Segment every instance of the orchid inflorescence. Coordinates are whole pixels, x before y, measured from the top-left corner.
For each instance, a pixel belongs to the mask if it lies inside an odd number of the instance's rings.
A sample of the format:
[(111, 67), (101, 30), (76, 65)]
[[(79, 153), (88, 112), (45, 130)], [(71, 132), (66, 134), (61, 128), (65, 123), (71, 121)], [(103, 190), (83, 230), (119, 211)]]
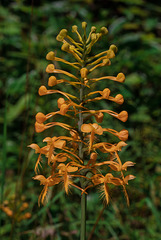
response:
[[(114, 45), (111, 45), (108, 50), (95, 55), (91, 55), (91, 49), (95, 43), (108, 33), (107, 28), (102, 27), (99, 33), (96, 33), (96, 27), (92, 26), (88, 37), (86, 33), (87, 22), (82, 22), (83, 35), (79, 34), (77, 25), (72, 26), (72, 30), (77, 36), (77, 41), (70, 37), (66, 29), (61, 30), (56, 39), (62, 43), (61, 50), (71, 54), (74, 58), (76, 62), (70, 62), (55, 56), (55, 52), (51, 51), (47, 54), (46, 59), (53, 62), (46, 67), (46, 72), (51, 74), (48, 80), (48, 87), (54, 87), (56, 88), (47, 90), (46, 86), (41, 86), (38, 91), (40, 96), (51, 94), (62, 95), (57, 101), (58, 109), (54, 112), (46, 114), (39, 112), (36, 115), (35, 131), (38, 133), (42, 132), (51, 127), (58, 126), (66, 130), (66, 136), (58, 136), (46, 137), (43, 141), (47, 145), (40, 147), (34, 143), (28, 146), (36, 151), (34, 152), (39, 154), (35, 167), (35, 171), (36, 175), (34, 179), (39, 181), (44, 187), (39, 197), (39, 204), (44, 202), (49, 187), (62, 183), (67, 194), (71, 186), (80, 189), (83, 194), (87, 194), (88, 189), (96, 186), (100, 186), (101, 194), (108, 204), (109, 200), (109, 185), (122, 186), (129, 205), (128, 195), (125, 187), (130, 179), (134, 179), (133, 175), (124, 176), (124, 171), (126, 171), (127, 167), (134, 166), (134, 162), (127, 161), (122, 164), (118, 153), (123, 147), (127, 145), (125, 142), (128, 138), (128, 131), (124, 129), (119, 132), (113, 129), (107, 128), (103, 128), (100, 124), (103, 120), (104, 114), (110, 115), (118, 119), (123, 122), (127, 122), (128, 114), (125, 110), (119, 113), (105, 109), (97, 110), (88, 108), (91, 102), (106, 100), (114, 102), (118, 104), (123, 104), (124, 100), (122, 95), (118, 94), (114, 97), (110, 95), (111, 93), (109, 88), (106, 88), (101, 91), (93, 91), (93, 85), (102, 80), (110, 80), (122, 83), (126, 80), (123, 73), (119, 73), (116, 77), (112, 76), (105, 76), (97, 78), (89, 77), (97, 68), (111, 65), (110, 59), (114, 58), (118, 48)], [(46, 177), (38, 174), (42, 155), (44, 155), (50, 168), (50, 176)], [(114, 144), (106, 142), (101, 142), (98, 137), (104, 134), (105, 131), (117, 137), (120, 141)], [(76, 90), (74, 96), (70, 93), (61, 91), (56, 89), (57, 85), (62, 83), (70, 85)], [(67, 71), (55, 68), (54, 62), (60, 62), (69, 65), (74, 70), (74, 74)], [(54, 121), (46, 122), (48, 119), (55, 118), (57, 114), (70, 119), (71, 125), (64, 122)], [(107, 154), (106, 160), (101, 159), (99, 152)], [(108, 172), (104, 175), (102, 169), (105, 169), (105, 165)], [(64, 76), (60, 79), (57, 79), (57, 74)], [(79, 185), (74, 182), (79, 178)], [(118, 172), (116, 176), (114, 172)], [(93, 116), (95, 121), (92, 121)]]

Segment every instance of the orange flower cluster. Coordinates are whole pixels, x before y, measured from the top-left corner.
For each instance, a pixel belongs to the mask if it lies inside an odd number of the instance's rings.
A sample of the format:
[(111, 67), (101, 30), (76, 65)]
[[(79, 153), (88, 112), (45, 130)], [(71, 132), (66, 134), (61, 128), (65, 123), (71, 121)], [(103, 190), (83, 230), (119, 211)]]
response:
[[(108, 114), (118, 119), (123, 122), (127, 122), (128, 114), (125, 110), (118, 113), (110, 110), (104, 109), (99, 110), (89, 109), (89, 103), (97, 101), (106, 100), (114, 102), (118, 104), (123, 104), (124, 100), (123, 96), (119, 94), (114, 97), (112, 96), (109, 88), (106, 88), (101, 91), (91, 91), (93, 84), (103, 80), (110, 80), (123, 83), (125, 79), (124, 73), (119, 73), (116, 77), (112, 76), (105, 76), (97, 78), (90, 77), (90, 74), (97, 68), (111, 65), (111, 59), (114, 58), (118, 48), (114, 45), (111, 45), (108, 50), (93, 56), (91, 53), (92, 46), (105, 35), (109, 31), (103, 26), (97, 34), (96, 27), (92, 26), (88, 37), (86, 31), (87, 24), (84, 22), (82, 23), (83, 35), (80, 34), (76, 25), (72, 27), (72, 31), (77, 35), (77, 41), (69, 36), (66, 29), (61, 30), (56, 39), (62, 43), (61, 49), (74, 57), (75, 62), (69, 62), (61, 58), (56, 57), (54, 52), (50, 51), (45, 58), (52, 62), (46, 67), (46, 72), (50, 74), (48, 81), (48, 86), (55, 89), (47, 89), (46, 86), (41, 86), (38, 91), (40, 96), (51, 94), (62, 95), (57, 101), (58, 109), (54, 112), (49, 113), (46, 115), (40, 112), (36, 116), (35, 129), (37, 133), (42, 132), (49, 128), (58, 126), (66, 130), (66, 136), (58, 136), (46, 137), (43, 141), (47, 145), (40, 147), (34, 143), (28, 146), (36, 151), (34, 152), (39, 154), (35, 167), (35, 172), (37, 175), (33, 178), (40, 181), (40, 184), (44, 186), (39, 198), (39, 203), (44, 201), (49, 187), (62, 183), (66, 192), (69, 193), (69, 187), (72, 186), (81, 190), (83, 194), (87, 194), (86, 189), (99, 185), (106, 202), (109, 203), (109, 186), (112, 184), (118, 186), (122, 186), (128, 203), (129, 203), (127, 192), (125, 187), (129, 180), (134, 179), (133, 175), (123, 176), (128, 167), (134, 166), (133, 162), (129, 161), (122, 163), (119, 157), (118, 153), (123, 147), (127, 145), (125, 142), (128, 138), (128, 131), (124, 129), (119, 132), (113, 129), (107, 128), (103, 128), (100, 124), (103, 120), (104, 114)], [(50, 175), (47, 177), (38, 174), (42, 154), (44, 155), (51, 170)], [(96, 135), (100, 136), (107, 132), (117, 137), (120, 141), (114, 144), (99, 141)], [(75, 95), (65, 92), (56, 89), (57, 85), (62, 83), (70, 85), (75, 88)], [(57, 114), (70, 119), (71, 125), (65, 122), (54, 121), (47, 122), (48, 119), (55, 118)], [(55, 62), (60, 62), (69, 65), (74, 73), (56, 68)], [(103, 153), (107, 154), (107, 160), (102, 160), (98, 154), (99, 150)], [(108, 172), (104, 176), (101, 170), (105, 165)], [(80, 178), (80, 185), (73, 183), (76, 178)], [(57, 73), (64, 77), (57, 80)], [(94, 116), (94, 122), (91, 120)], [(114, 172), (118, 172), (116, 176)]]
[(8, 200), (6, 200), (0, 205), (0, 209), (8, 216), (12, 219), (13, 219), (17, 222), (21, 222), (23, 220), (31, 218), (31, 214), (30, 212), (26, 212), (27, 208), (28, 210), (29, 205), (25, 200), (23, 196), (22, 196), (20, 200), (16, 202), (16, 206), (17, 206), (15, 210), (15, 196), (11, 196), (13, 197)]

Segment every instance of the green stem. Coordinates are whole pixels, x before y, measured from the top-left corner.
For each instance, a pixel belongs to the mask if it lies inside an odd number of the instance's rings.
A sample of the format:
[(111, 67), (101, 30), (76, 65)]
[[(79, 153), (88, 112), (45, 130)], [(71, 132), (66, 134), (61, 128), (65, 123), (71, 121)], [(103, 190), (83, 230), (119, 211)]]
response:
[(86, 194), (84, 194), (86, 193), (82, 194), (81, 199), (81, 233), (80, 240), (85, 240), (86, 238), (86, 206), (87, 200), (86, 202), (87, 198), (86, 200)]
[[(80, 240), (85, 240), (86, 238), (86, 208), (87, 200), (85, 192), (81, 197), (81, 225)], [(81, 127), (83, 123), (83, 115), (81, 111), (80, 112), (79, 114), (78, 129), (81, 141), (82, 140), (83, 140), (83, 136), (81, 131)], [(82, 57), (83, 62), (82, 63), (82, 68), (85, 67), (86, 63), (86, 44), (84, 41), (84, 49)], [(84, 100), (84, 86), (82, 83), (80, 86), (80, 102), (81, 104)], [(79, 144), (79, 156), (83, 161), (84, 157), (83, 148), (83, 143), (81, 142)], [(80, 180), (81, 184), (81, 188), (85, 188), (84, 181), (86, 179), (82, 179)], [(83, 84), (83, 79), (81, 79), (81, 80)]]
[[(86, 193), (82, 194), (81, 199), (81, 227), (80, 240), (85, 240), (86, 238), (86, 194), (84, 194)], [(81, 141), (83, 139), (83, 137), (81, 131), (81, 126), (83, 123), (83, 116), (81, 112), (79, 114), (78, 128), (80, 136)], [(79, 156), (83, 161), (83, 143), (81, 142), (79, 144)], [(80, 102), (84, 101), (83, 100), (83, 87), (85, 86), (81, 85), (80, 92)], [(81, 179), (81, 187), (84, 188), (84, 179)]]

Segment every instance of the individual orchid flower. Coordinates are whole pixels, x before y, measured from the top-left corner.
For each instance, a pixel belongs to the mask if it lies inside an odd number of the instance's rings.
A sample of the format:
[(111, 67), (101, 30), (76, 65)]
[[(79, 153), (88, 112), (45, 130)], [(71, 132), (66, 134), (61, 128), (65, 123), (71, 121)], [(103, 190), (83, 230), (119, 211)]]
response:
[(38, 172), (38, 166), (40, 165), (41, 166), (40, 162), (41, 160), (41, 155), (44, 154), (44, 155), (48, 153), (48, 147), (47, 146), (40, 148), (36, 143), (35, 145), (34, 143), (27, 146), (35, 150), (35, 153), (39, 153), (39, 156), (37, 160), (35, 166), (35, 170), (34, 168), (36, 175)]
[(47, 194), (48, 188), (55, 185), (59, 184), (61, 181), (61, 179), (60, 178), (56, 176), (54, 177), (55, 176), (50, 176), (47, 178), (46, 178), (42, 175), (35, 175), (37, 176), (33, 177), (34, 180), (38, 180), (40, 181), (40, 185), (44, 185), (44, 187), (39, 197), (38, 204), (39, 202), (39, 207), (40, 205), (40, 201), (43, 205), (46, 196)]
[(94, 135), (96, 134), (101, 135), (103, 134), (103, 130), (101, 126), (100, 126), (96, 123), (92, 124), (83, 124), (81, 127), (81, 131), (84, 133), (90, 133), (90, 137), (89, 148), (89, 152), (91, 151), (94, 139)]
[(81, 190), (81, 191), (85, 191), (83, 189), (76, 185), (72, 182), (71, 177), (75, 176), (76, 176), (78, 175), (73, 175), (71, 176), (71, 173), (78, 171), (78, 169), (77, 164), (71, 162), (66, 165), (62, 163), (59, 164), (57, 168), (59, 169), (59, 173), (58, 171), (59, 176), (61, 176), (63, 180), (62, 180), (64, 184), (65, 191), (68, 195), (69, 189), (70, 188), (68, 187), (73, 186)]
[(55, 148), (62, 149), (65, 147), (66, 143), (66, 142), (65, 140), (61, 140), (57, 137), (49, 138), (51, 137), (46, 137), (43, 141), (43, 142), (47, 142), (47, 146), (49, 147), (48, 152), (48, 165), (50, 165), (52, 155)]

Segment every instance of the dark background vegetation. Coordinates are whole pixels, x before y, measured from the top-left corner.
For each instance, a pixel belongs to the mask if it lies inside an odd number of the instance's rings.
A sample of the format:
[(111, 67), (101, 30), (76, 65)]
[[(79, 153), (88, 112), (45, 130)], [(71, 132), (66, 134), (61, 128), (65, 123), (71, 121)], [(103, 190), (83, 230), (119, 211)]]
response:
[[(119, 50), (115, 59), (112, 60), (112, 66), (103, 68), (100, 72), (96, 72), (97, 76), (105, 74), (114, 75), (123, 71), (127, 78), (124, 84), (104, 82), (98, 86), (102, 90), (109, 85), (113, 92), (124, 94), (125, 103), (118, 107), (114, 106), (118, 112), (123, 109), (128, 110), (129, 116), (127, 123), (121, 124), (118, 120), (113, 123), (105, 119), (104, 126), (109, 127), (114, 125), (114, 129), (125, 128), (129, 130), (129, 135), (128, 145), (121, 155), (122, 161), (132, 161), (137, 163), (130, 173), (135, 175), (136, 179), (130, 182), (128, 189), (131, 204), (129, 209), (126, 205), (125, 198), (120, 190), (113, 190), (110, 203), (105, 210), (92, 237), (95, 240), (136, 240), (161, 240), (160, 222), (161, 172), (160, 162), (161, 158), (161, 83), (161, 6), (160, 1), (131, 0), (101, 0), (97, 1), (91, 0), (74, 1), (70, 0), (59, 1), (41, 0), (25, 1), (21, 0), (13, 1), (1, 0), (0, 11), (0, 105), (0, 143), (2, 147), (0, 153), (0, 166), (1, 202), (9, 206), (14, 213), (14, 217), (9, 217), (2, 210), (0, 213), (1, 231), (0, 235), (3, 240), (17, 240), (52, 239), (56, 240), (67, 239), (72, 240), (79, 239), (80, 219), (80, 192), (73, 190), (70, 195), (66, 196), (60, 187), (49, 192), (49, 200), (47, 205), (39, 208), (37, 204), (38, 196), (41, 190), (38, 182), (32, 180), (35, 161), (37, 156), (26, 146), (33, 142), (38, 143), (45, 137), (46, 133), (36, 134), (34, 130), (35, 114), (39, 111), (46, 113), (56, 110), (56, 100), (49, 96), (39, 97), (37, 91), (40, 85), (46, 84), (47, 76), (45, 69), (47, 62), (45, 58), (47, 52), (51, 50), (57, 51), (57, 56), (64, 56), (65, 60), (70, 57), (60, 51), (61, 44), (54, 39), (62, 27), (71, 30), (72, 24), (81, 27), (81, 21), (87, 21), (89, 30), (94, 24), (98, 30), (105, 25), (109, 30), (109, 34), (103, 38), (101, 42), (97, 44), (97, 52), (108, 49), (111, 44), (116, 44)], [(88, 208), (87, 231), (89, 235), (98, 216), (103, 206), (97, 191), (91, 190), (88, 196)], [(21, 220), (26, 212), (31, 212), (31, 219)], [(25, 201), (29, 204), (28, 208), (22, 212), (21, 206)], [(98, 108), (108, 108), (104, 100)]]

